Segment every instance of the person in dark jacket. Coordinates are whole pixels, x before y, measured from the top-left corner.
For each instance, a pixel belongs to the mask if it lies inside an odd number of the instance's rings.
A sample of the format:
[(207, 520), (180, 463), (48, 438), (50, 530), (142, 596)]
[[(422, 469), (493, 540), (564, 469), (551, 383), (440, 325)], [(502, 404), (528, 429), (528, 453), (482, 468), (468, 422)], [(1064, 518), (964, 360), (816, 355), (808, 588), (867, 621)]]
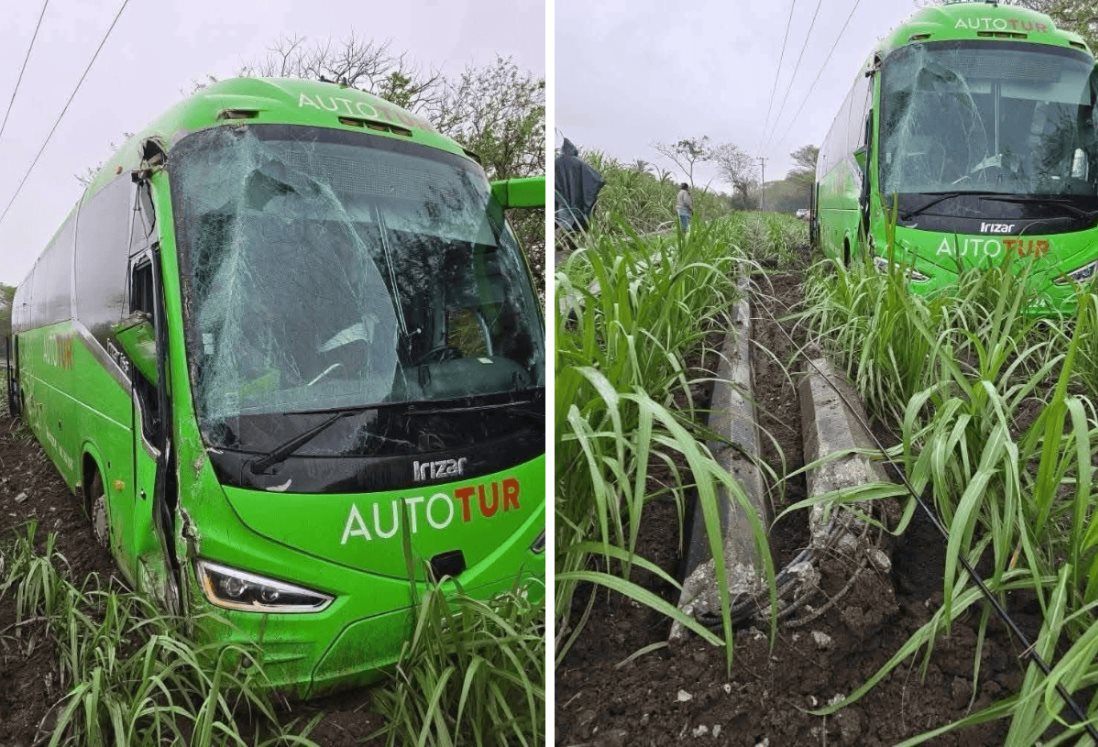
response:
[(582, 160), (575, 145), (565, 138), (555, 164), (556, 208), (555, 217), (557, 226), (565, 232), (586, 231), (599, 193), (605, 183), (600, 173)]

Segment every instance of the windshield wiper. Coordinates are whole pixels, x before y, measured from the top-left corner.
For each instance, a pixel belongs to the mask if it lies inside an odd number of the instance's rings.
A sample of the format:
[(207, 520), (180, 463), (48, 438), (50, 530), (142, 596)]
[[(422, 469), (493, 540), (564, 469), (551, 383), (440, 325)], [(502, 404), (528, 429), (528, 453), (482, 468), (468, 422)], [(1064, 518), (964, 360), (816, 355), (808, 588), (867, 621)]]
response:
[(1039, 203), (1054, 204), (1083, 219), (1092, 219), (1098, 216), (1098, 211), (1086, 211), (1073, 204), (1070, 200), (1062, 197), (988, 192), (958, 191), (939, 193), (924, 193), (935, 197), (917, 208), (905, 212), (899, 217), (905, 221), (948, 199), (963, 196), (973, 196), (985, 200), (1010, 203), (1027, 204)]
[[(512, 392), (517, 395), (532, 391), (536, 395), (528, 400), (511, 399), (507, 401), (450, 407), (438, 407), (438, 405), (453, 402), (461, 403), (470, 401), (474, 398), (470, 395), (444, 400), (418, 400), (383, 402), (343, 408), (301, 411), (285, 414), (322, 414), (331, 413), (330, 417), (277, 446), (265, 455), (248, 462), (249, 469), (256, 474), (262, 473), (284, 460), (336, 422), (345, 417), (370, 410), (392, 409), (399, 407), (409, 408), (403, 415), (412, 416), (481, 411), (509, 407), (520, 404), (527, 404), (537, 400), (536, 392), (544, 390), (539, 389)], [(432, 405), (432, 409), (418, 409), (426, 405)]]
[(507, 401), (484, 403), (466, 406), (415, 410), (410, 411), (407, 415), (423, 415), (442, 414), (462, 412), (476, 412), (513, 407), (517, 405), (534, 404), (543, 398), (538, 396), (539, 392), (544, 393), (544, 389), (536, 389), (532, 390), (518, 391), (512, 393), (517, 395), (527, 393), (533, 394), (529, 399), (511, 399)]
[(258, 474), (265, 472), (272, 466), (283, 461), (298, 449), (314, 438), (337, 421), (352, 414), (377, 407), (377, 404), (363, 407), (350, 408), (339, 411), (315, 426), (282, 443), (263, 456), (248, 462), (248, 467), (253, 473)]
[(986, 195), (986, 199), (1009, 203), (1028, 204), (1040, 203), (1053, 204), (1081, 218), (1090, 219), (1098, 216), (1098, 211), (1087, 211), (1073, 204), (1070, 200), (1063, 197), (1032, 195), (997, 195)]
[(905, 221), (922, 213), (934, 206), (946, 200), (962, 196), (976, 196), (990, 199), (1001, 196), (1006, 196), (1000, 193), (996, 193), (965, 191), (951, 191), (949, 192), (930, 192), (922, 194), (932, 195), (934, 198), (915, 208), (909, 210), (900, 215), (900, 219)]

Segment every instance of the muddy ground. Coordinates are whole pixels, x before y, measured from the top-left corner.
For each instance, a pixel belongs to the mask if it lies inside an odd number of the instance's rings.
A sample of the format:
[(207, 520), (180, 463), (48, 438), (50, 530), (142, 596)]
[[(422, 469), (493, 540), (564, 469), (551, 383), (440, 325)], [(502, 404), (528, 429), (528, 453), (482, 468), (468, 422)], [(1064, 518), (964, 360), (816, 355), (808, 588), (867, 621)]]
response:
[[(24, 533), (29, 521), (38, 521), (37, 537), (40, 548), (48, 532), (57, 533), (56, 550), (67, 560), (72, 579), (80, 579), (95, 571), (106, 577), (113, 575), (115, 567), (110, 555), (95, 542), (79, 499), (74, 497), (28, 431), (7, 415), (4, 403), (0, 402), (0, 545), (5, 544), (15, 532)], [(55, 651), (40, 625), (24, 631), (21, 644), (13, 638), (15, 617), (13, 593), (0, 600), (0, 681), (6, 685), (0, 688), (0, 747), (27, 747), (42, 743), (43, 726), (47, 734), (58, 704), (66, 694), (60, 690)], [(339, 747), (363, 744), (364, 738), (376, 732), (382, 725), (381, 719), (370, 710), (371, 690), (357, 689), (306, 703), (281, 703), (286, 720), (298, 719), (304, 724), (321, 713), (322, 719), (309, 736), (319, 744)]]
[[(619, 596), (600, 592), (591, 621), (556, 673), (556, 741), (562, 745), (660, 745), (679, 740), (741, 745), (887, 745), (955, 720), (1017, 690), (1024, 676), (1018, 650), (999, 624), (992, 622), (981, 656), (981, 675), (974, 694), (972, 684), (978, 617), (965, 619), (937, 644), (924, 678), (921, 657), (906, 661), (864, 698), (829, 718), (807, 712), (855, 689), (873, 675), (940, 606), (944, 545), (933, 526), (920, 516), (892, 549), (891, 574), (865, 574), (854, 589), (819, 618), (800, 629), (781, 628), (772, 649), (765, 633), (752, 628), (738, 631), (731, 674), (726, 669), (724, 651), (693, 638), (674, 648), (663, 648), (622, 664), (636, 650), (667, 639), (669, 624), (664, 617)], [(755, 341), (777, 357), (752, 354), (760, 423), (777, 444), (766, 443), (763, 456), (779, 476), (803, 466), (796, 392), (782, 368), (799, 369), (797, 354), (804, 338), (793, 322), (782, 323), (798, 342), (792, 346), (761, 309), (755, 310)], [(670, 500), (650, 503), (640, 533), (639, 553), (673, 575), (680, 575), (678, 519)], [(807, 252), (801, 252), (800, 266), (769, 275), (769, 311), (780, 320), (799, 304)], [(776, 561), (788, 561), (808, 540), (804, 516), (794, 516), (770, 535)], [(1001, 744), (1006, 725), (992, 723), (940, 738), (934, 744)], [(779, 509), (804, 497), (804, 481), (795, 479), (772, 493)], [(678, 601), (675, 589), (643, 571), (634, 578), (671, 603)], [(846, 581), (847, 569), (831, 563), (823, 568), (823, 587), (832, 593)], [(1017, 619), (1027, 628), (1040, 623), (1020, 612)]]

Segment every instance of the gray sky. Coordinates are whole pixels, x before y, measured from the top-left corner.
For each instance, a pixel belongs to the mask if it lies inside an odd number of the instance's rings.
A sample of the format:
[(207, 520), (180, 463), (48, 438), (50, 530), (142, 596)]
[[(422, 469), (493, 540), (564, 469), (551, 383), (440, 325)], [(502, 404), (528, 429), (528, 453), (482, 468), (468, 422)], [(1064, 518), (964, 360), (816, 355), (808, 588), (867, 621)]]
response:
[[(138, 130), (178, 100), (208, 74), (229, 78), (243, 62), (258, 58), (283, 34), (300, 34), (310, 39), (341, 38), (353, 30), (362, 38), (392, 41), (392, 51), (407, 50), (418, 64), (456, 74), (468, 64), (490, 63), (497, 54), (512, 57), (521, 68), (545, 75), (545, 15), (543, 0), (408, 0), (392, 4), (346, 0), (131, 0), (49, 145), (0, 228), (0, 283), (19, 283), (82, 192), (74, 176), (106, 159), (123, 132)], [(6, 129), (0, 141), (0, 213), (6, 205), (121, 4), (121, 0), (50, 0), (46, 13)], [(40, 0), (6, 0), (0, 19), (0, 120), (7, 106), (42, 6)]]
[[(748, 0), (677, 3), (649, 0), (556, 0), (556, 128), (581, 148), (602, 150), (627, 163), (640, 158), (670, 168), (651, 146), (655, 141), (674, 142), (686, 137), (709, 135), (713, 141), (734, 143), (754, 156), (767, 156), (766, 179), (782, 177), (793, 163), (787, 154), (804, 144), (819, 144), (874, 42), (916, 9), (915, 0), (862, 0), (814, 89), (808, 89), (852, 9), (855, 0), (823, 0), (783, 114), (768, 148), (762, 149), (764, 126), (790, 9), (790, 0)], [(776, 117), (817, 5), (813, 0), (797, 0), (770, 121)], [(715, 173), (709, 168), (695, 182), (703, 185)], [(792, 118), (807, 94), (808, 99), (795, 124)]]

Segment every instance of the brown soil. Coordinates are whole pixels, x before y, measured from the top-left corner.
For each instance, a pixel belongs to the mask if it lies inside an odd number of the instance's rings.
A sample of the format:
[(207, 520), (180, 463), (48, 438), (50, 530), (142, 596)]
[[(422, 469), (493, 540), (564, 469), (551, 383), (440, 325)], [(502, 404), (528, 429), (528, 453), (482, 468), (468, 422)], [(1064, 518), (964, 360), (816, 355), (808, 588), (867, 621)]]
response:
[[(95, 571), (105, 578), (113, 575), (116, 568), (110, 555), (95, 542), (80, 500), (73, 495), (27, 429), (8, 416), (4, 403), (0, 400), (0, 549), (17, 533), (25, 533), (29, 522), (38, 521), (36, 538), (40, 551), (49, 532), (57, 534), (56, 550), (66, 559), (72, 579), (82, 578)], [(55, 713), (53, 708), (66, 694), (61, 690), (55, 650), (41, 625), (22, 625), (16, 639), (14, 590), (0, 600), (0, 681), (9, 684), (0, 689), (0, 744), (4, 747), (28, 747), (39, 742), (43, 728), (47, 735)], [(319, 714), (321, 719), (309, 736), (319, 744), (334, 747), (360, 745), (383, 725), (381, 719), (370, 710), (371, 690), (361, 688), (305, 703), (282, 703), (286, 720), (295, 719), (303, 725)]]
[[(751, 628), (737, 632), (732, 670), (727, 671), (724, 651), (694, 637), (673, 648), (665, 647), (624, 663), (636, 650), (668, 639), (669, 623), (663, 616), (621, 597), (601, 592), (587, 628), (556, 673), (556, 732), (559, 745), (656, 745), (696, 737), (720, 743), (751, 745), (839, 744), (848, 745), (890, 744), (961, 718), (1018, 689), (1022, 679), (1019, 653), (999, 624), (992, 622), (982, 651), (976, 652), (978, 617), (962, 620), (936, 644), (924, 677), (921, 655), (907, 660), (858, 702), (827, 718), (807, 712), (855, 690), (879, 669), (940, 606), (944, 544), (928, 521), (919, 516), (892, 548), (893, 571), (886, 576), (864, 574), (854, 589), (822, 616), (801, 629), (781, 628), (772, 648), (765, 632)], [(764, 445), (764, 459), (781, 476), (803, 465), (796, 393), (779, 366), (797, 370), (796, 351), (760, 308), (755, 314), (755, 341), (778, 358), (753, 353), (760, 423), (778, 443)], [(678, 572), (681, 559), (677, 512), (671, 501), (655, 501), (648, 507), (640, 532), (639, 553), (672, 574)], [(772, 291), (764, 284), (769, 312), (780, 319), (799, 303), (804, 268), (770, 276)], [(783, 563), (808, 541), (805, 518), (793, 515), (781, 524), (771, 536), (775, 559)], [(994, 722), (939, 738), (934, 744), (1001, 744), (1006, 726)], [(779, 508), (804, 497), (804, 480), (793, 479), (770, 491)], [(843, 583), (849, 571), (830, 562), (823, 567), (823, 588), (833, 590)], [(674, 604), (675, 589), (639, 572), (634, 579)], [(981, 659), (980, 679), (973, 694), (972, 673), (976, 655)], [(782, 323), (799, 344), (802, 340), (792, 321)], [(1024, 618), (1019, 621), (1028, 629), (1040, 621)]]

